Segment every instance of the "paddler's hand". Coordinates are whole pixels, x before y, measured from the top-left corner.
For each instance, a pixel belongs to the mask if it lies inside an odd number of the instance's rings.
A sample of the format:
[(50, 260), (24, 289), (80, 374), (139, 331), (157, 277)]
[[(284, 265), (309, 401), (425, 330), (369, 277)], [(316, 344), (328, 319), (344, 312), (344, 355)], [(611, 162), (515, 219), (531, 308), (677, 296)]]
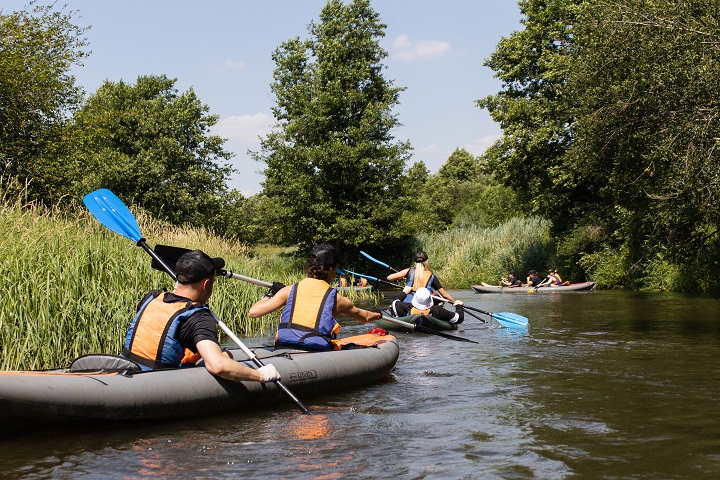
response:
[(454, 302), (453, 306), (455, 306), (455, 307), (464, 305), (464, 302), (460, 300), (458, 300)]
[(273, 283), (269, 290), (264, 297), (268, 298), (272, 298), (275, 294), (283, 288), (286, 286), (281, 282), (273, 282)]
[(272, 364), (267, 364), (257, 369), (261, 376), (260, 382), (264, 383), (277, 381), (281, 379), (281, 377), (275, 366)]

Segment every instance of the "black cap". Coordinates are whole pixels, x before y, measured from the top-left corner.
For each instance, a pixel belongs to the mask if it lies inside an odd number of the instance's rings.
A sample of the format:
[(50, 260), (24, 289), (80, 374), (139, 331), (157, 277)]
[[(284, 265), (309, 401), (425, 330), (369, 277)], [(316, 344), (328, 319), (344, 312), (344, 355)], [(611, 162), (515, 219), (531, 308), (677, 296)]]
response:
[(184, 284), (191, 284), (202, 280), (210, 276), (218, 270), (222, 269), (225, 265), (224, 259), (218, 257), (214, 258), (210, 257), (200, 250), (193, 250), (182, 255), (176, 262), (176, 273), (179, 283)]
[(414, 261), (417, 263), (422, 263), (428, 260), (428, 256), (424, 251), (420, 250), (415, 254)]
[(339, 264), (339, 255), (336, 249), (332, 245), (326, 244), (320, 244), (322, 245), (317, 245), (312, 248), (309, 254), (308, 263), (311, 265), (335, 265)]

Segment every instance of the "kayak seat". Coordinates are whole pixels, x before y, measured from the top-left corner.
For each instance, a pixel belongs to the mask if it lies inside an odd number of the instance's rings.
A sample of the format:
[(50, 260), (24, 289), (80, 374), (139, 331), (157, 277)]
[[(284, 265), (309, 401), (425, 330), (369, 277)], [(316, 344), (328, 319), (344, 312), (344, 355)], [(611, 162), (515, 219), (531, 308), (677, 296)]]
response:
[(141, 372), (141, 367), (136, 363), (123, 357), (117, 355), (101, 354), (88, 354), (77, 358), (73, 361), (68, 370), (71, 372), (87, 372), (92, 371), (115, 372)]

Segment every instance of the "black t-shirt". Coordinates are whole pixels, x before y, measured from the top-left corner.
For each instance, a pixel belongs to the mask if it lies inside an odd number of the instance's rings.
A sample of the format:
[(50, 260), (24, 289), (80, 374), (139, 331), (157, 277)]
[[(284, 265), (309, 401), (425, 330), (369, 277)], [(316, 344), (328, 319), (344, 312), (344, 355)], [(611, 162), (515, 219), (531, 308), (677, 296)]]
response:
[[(203, 340), (211, 340), (219, 345), (217, 327), (217, 323), (208, 309), (201, 309), (182, 321), (178, 329), (177, 338), (181, 346), (197, 353), (197, 343)], [(170, 292), (165, 295), (164, 303), (187, 302), (191, 302), (189, 299)], [(138, 308), (151, 296), (158, 291), (154, 291), (149, 293), (138, 303)]]

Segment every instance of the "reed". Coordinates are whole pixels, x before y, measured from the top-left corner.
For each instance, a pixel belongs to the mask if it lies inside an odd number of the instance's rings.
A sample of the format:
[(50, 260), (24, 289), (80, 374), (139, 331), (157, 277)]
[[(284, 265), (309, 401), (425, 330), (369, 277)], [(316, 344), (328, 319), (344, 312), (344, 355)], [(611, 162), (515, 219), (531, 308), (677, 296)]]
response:
[[(0, 370), (53, 368), (66, 365), (75, 357), (89, 353), (120, 353), (126, 329), (134, 313), (137, 301), (152, 288), (172, 288), (172, 281), (167, 274), (151, 269), (149, 256), (129, 240), (107, 230), (82, 208), (70, 211), (23, 202), (0, 193), (0, 273), (0, 289), (3, 299), (0, 308)], [(190, 248), (200, 248), (213, 255), (225, 257), (229, 268), (244, 275), (268, 281), (281, 281), (289, 285), (304, 276), (296, 262), (279, 253), (254, 257), (248, 247), (224, 240), (203, 229), (170, 227), (134, 209), (143, 233), (151, 246), (158, 243)], [(220, 278), (211, 302), (213, 309), (239, 337), (261, 335), (275, 329), (277, 314), (252, 321), (244, 312), (266, 292), (265, 288), (237, 280)]]
[(466, 288), (470, 285), (485, 282), (493, 284), (499, 283), (500, 276), (504, 276), (509, 270), (515, 270), (521, 279), (529, 269), (535, 269), (541, 272), (550, 265), (554, 245), (549, 233), (550, 222), (538, 217), (513, 218), (497, 227), (490, 229), (473, 226), (450, 229), (446, 231), (418, 235), (416, 239), (429, 256), (431, 267), (441, 280), (445, 288)]

